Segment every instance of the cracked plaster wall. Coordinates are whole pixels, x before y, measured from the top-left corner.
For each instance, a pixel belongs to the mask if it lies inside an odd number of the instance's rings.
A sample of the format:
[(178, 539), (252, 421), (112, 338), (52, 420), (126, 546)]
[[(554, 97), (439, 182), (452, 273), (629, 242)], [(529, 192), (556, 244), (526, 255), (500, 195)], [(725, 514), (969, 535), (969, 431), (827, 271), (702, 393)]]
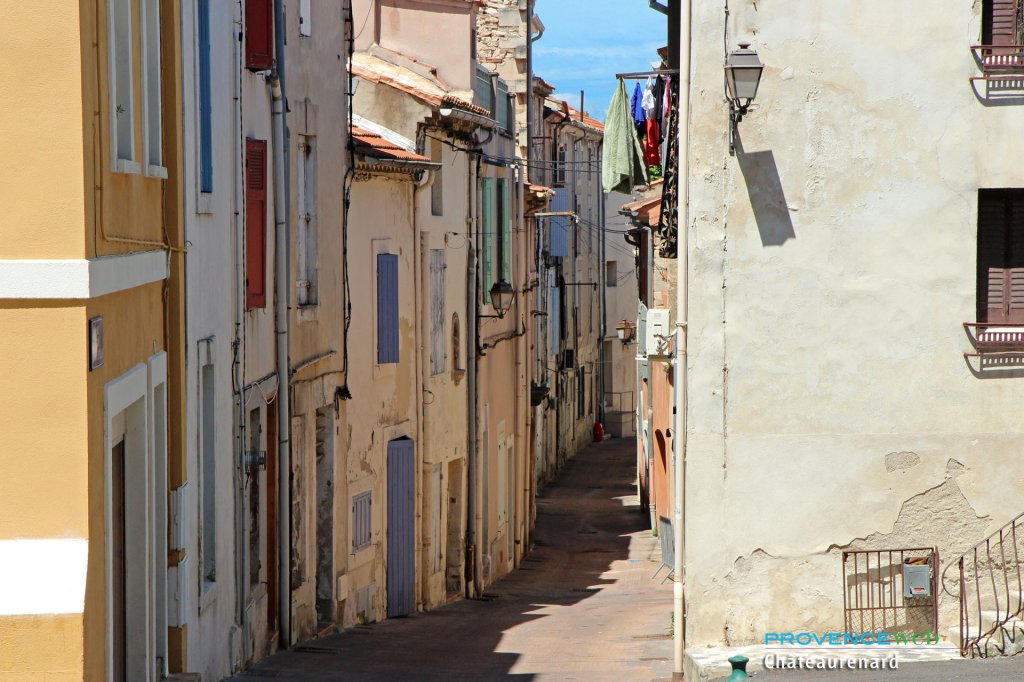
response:
[[(841, 628), (843, 623), (841, 548), (939, 545), (943, 565), (1023, 510), (1024, 434), (1016, 406), (1024, 399), (1024, 379), (975, 377), (960, 355), (971, 348), (960, 324), (975, 317), (976, 193), (979, 187), (1024, 187), (1024, 171), (1013, 154), (999, 153), (1024, 144), (1017, 106), (985, 107), (974, 95), (967, 78), (977, 72), (968, 47), (979, 39), (978, 11), (969, 0), (908, 0), (901, 3), (758, 0), (730, 0), (729, 49), (749, 38), (767, 66), (756, 106), (741, 124), (739, 154), (729, 157), (723, 82), (723, 3), (699, 3), (694, 6), (691, 108), (689, 426), (687, 461), (687, 541), (688, 643), (695, 646), (760, 641), (766, 630)], [(950, 606), (943, 602), (942, 629), (951, 624)]]

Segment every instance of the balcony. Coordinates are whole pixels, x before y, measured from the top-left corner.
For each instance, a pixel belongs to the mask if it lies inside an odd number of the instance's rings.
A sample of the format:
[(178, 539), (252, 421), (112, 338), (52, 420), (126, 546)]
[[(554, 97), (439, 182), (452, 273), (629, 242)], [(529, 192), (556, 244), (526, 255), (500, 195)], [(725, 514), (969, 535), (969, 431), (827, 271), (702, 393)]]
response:
[(978, 359), (978, 370), (995, 369), (1015, 369), (1024, 367), (1024, 324), (996, 323), (976, 323), (964, 322), (964, 328), (976, 352), (964, 354), (964, 358), (970, 363), (971, 359)]
[(972, 76), (970, 80), (979, 98), (986, 99), (1010, 96), (1019, 97), (1024, 93), (1024, 45), (973, 45), (971, 49), (974, 60), (982, 75)]

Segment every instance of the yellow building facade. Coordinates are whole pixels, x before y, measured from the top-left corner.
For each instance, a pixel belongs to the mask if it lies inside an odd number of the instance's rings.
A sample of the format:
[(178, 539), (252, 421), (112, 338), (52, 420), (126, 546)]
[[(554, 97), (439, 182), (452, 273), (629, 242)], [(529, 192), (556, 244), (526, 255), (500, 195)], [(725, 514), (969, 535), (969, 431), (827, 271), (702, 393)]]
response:
[(0, 447), (0, 677), (4, 679), (158, 680), (180, 655), (180, 634), (167, 628), (168, 492), (185, 483), (180, 448), (166, 424), (183, 422), (179, 384), (185, 358), (169, 353), (182, 334), (181, 276), (184, 254), (181, 228), (179, 3), (175, 0), (45, 0), (10, 4), (0, 27), (0, 48), (7, 68), (0, 70), (0, 86), (11, 95), (0, 109), (0, 206)]

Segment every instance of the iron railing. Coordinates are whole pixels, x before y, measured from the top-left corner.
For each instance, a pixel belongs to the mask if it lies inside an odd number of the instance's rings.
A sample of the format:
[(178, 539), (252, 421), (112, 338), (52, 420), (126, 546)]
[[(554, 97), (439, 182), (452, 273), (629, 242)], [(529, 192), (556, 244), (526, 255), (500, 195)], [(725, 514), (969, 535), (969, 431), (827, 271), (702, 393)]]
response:
[[(1024, 558), (1024, 514), (1021, 514), (944, 568), (942, 576), (943, 591), (959, 600), (960, 621), (959, 626), (960, 650), (963, 657), (985, 657), (992, 653), (988, 644), (996, 633), (1001, 633), (996, 645), (1000, 653), (1008, 633), (1005, 628), (1024, 613), (1024, 574), (1021, 569)], [(955, 566), (957, 593), (949, 589), (950, 578), (948, 574)]]
[[(842, 552), (844, 596), (844, 615), (845, 631), (849, 634), (912, 631), (923, 634), (927, 629), (937, 632), (938, 616), (938, 551), (934, 548), (903, 548), (893, 549), (846, 551)], [(927, 560), (931, 568), (931, 595), (904, 597), (903, 568), (907, 559)]]
[(1024, 364), (1024, 324), (1016, 323), (977, 323), (965, 322), (963, 326), (975, 350), (973, 353), (964, 353), (965, 359), (978, 358), (981, 362), (982, 368), (1005, 367), (1014, 367)]

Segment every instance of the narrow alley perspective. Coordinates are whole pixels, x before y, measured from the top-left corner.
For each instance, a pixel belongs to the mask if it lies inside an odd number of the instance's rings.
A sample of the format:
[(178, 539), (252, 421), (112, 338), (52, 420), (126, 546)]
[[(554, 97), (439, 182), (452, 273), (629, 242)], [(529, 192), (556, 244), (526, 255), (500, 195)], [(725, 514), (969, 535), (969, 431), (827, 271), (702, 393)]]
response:
[(1024, 680), (1024, 163), (1024, 0), (7, 0), (0, 26), (0, 456), (0, 682), (253, 682), (260, 680), (796, 681)]
[(651, 583), (661, 564), (658, 544), (644, 524), (635, 483), (635, 443), (631, 440), (618, 439), (586, 448), (538, 495), (535, 546), (518, 570), (497, 583), (477, 599), (458, 601), (423, 614), (350, 629), (279, 654), (232, 679), (239, 682), (267, 679), (322, 681), (337, 680), (498, 680), (510, 676), (526, 680), (650, 680), (671, 678), (671, 584), (662, 581), (664, 571)]

